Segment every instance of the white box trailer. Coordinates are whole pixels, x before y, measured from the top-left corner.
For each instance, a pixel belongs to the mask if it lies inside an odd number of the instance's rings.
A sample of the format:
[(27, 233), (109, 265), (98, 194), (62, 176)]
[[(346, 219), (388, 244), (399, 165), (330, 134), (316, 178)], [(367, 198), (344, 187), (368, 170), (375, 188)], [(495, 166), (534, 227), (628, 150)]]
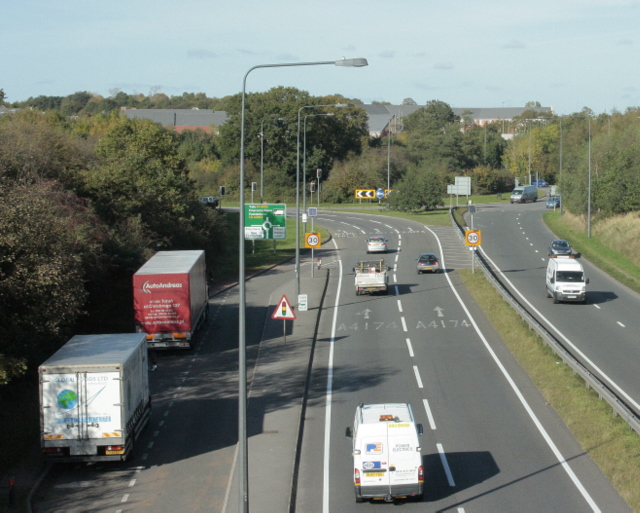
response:
[(123, 461), (130, 456), (134, 442), (150, 417), (151, 403), (148, 379), (148, 363), (146, 334), (76, 335), (39, 367), (41, 434), (41, 444), (44, 457), (61, 461)]
[(391, 502), (396, 498), (413, 498), (421, 501), (423, 496), (424, 477), (422, 455), (418, 437), (423, 434), (422, 424), (416, 424), (410, 404), (405, 403), (389, 403), (385, 404), (360, 404), (356, 410), (353, 428), (348, 427), (345, 435), (353, 440), (354, 480), (356, 502), (362, 502), (367, 499), (380, 500)]

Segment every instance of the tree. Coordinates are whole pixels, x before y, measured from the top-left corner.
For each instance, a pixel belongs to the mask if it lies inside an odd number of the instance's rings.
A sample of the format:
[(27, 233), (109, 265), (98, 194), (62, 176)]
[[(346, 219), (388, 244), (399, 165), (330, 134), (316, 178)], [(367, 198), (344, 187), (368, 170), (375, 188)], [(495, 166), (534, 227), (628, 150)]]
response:
[(4, 103), (6, 96), (4, 90), (0, 88), (0, 104), (3, 103)]
[(412, 210), (432, 210), (443, 204), (442, 199), (446, 192), (446, 177), (447, 173), (445, 167), (431, 166), (425, 166), (421, 168), (417, 166), (410, 166), (403, 180), (394, 188), (394, 192), (389, 196), (389, 204), (390, 208), (403, 211)]

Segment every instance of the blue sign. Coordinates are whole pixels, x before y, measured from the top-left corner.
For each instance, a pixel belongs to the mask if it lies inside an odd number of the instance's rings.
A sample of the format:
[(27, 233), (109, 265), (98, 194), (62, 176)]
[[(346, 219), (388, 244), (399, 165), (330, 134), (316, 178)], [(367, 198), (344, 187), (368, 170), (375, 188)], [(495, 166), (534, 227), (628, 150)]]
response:
[(384, 190), (380, 188), (376, 192), (376, 196), (379, 200), (380, 199), (384, 198)]

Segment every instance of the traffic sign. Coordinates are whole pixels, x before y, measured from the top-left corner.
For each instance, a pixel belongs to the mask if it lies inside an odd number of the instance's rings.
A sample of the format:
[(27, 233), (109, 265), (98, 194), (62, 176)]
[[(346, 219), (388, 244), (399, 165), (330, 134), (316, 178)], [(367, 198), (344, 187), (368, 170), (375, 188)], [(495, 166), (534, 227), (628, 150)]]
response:
[(481, 230), (465, 230), (465, 244), (468, 246), (481, 246)]
[(293, 309), (285, 295), (283, 295), (271, 317), (273, 319), (294, 320), (297, 318)]
[(320, 233), (316, 232), (310, 232), (305, 234), (305, 247), (310, 248), (315, 248), (320, 247), (321, 243), (321, 237)]
[(385, 194), (383, 189), (381, 188), (376, 191), (376, 197), (379, 199), (381, 199), (385, 197)]
[(374, 198), (375, 196), (376, 191), (372, 189), (368, 190), (364, 190), (360, 189), (361, 190), (355, 190), (355, 197), (358, 198)]
[(245, 204), (245, 239), (260, 239), (265, 240), (282, 239), (286, 239), (286, 204)]
[(308, 214), (310, 217), (314, 217), (317, 216), (317, 207), (309, 207), (308, 210)]

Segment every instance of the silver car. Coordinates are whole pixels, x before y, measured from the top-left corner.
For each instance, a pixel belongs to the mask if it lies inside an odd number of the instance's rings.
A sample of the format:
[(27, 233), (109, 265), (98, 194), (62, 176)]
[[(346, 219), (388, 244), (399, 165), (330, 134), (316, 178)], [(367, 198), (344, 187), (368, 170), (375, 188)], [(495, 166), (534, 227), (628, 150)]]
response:
[(549, 245), (548, 250), (548, 256), (557, 255), (572, 255), (572, 248), (570, 244), (566, 240), (560, 239), (553, 239)]
[(438, 257), (434, 254), (426, 253), (419, 256), (417, 260), (417, 273), (421, 274), (424, 272), (430, 272), (435, 273), (439, 272), (441, 268), (440, 263)]
[(381, 252), (386, 253), (388, 252), (387, 241), (383, 236), (371, 236), (366, 240), (367, 248), (367, 253), (377, 253)]

